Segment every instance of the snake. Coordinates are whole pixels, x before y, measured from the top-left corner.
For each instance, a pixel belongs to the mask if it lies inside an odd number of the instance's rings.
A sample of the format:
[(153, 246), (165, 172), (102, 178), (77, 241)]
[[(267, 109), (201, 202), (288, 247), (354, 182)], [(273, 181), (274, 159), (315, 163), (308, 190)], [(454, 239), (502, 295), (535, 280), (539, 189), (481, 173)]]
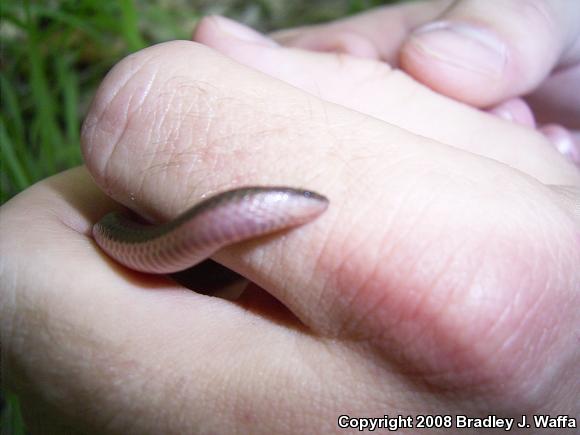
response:
[(169, 274), (190, 268), (209, 258), (219, 250), (230, 245), (306, 224), (318, 217), (328, 208), (329, 202), (325, 196), (309, 190), (288, 187), (266, 186), (251, 186), (237, 188), (216, 194), (194, 205), (173, 220), (159, 224), (144, 223), (125, 212), (110, 212), (93, 225), (92, 234), (97, 244), (107, 255), (126, 267), (141, 272), (155, 274)]

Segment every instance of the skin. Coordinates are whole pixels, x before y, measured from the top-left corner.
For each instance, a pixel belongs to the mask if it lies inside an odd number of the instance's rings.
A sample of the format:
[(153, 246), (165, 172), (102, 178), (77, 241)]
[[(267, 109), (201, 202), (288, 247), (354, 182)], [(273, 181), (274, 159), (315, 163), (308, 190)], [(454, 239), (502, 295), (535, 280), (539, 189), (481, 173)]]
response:
[[(388, 7), (378, 8), (362, 14), (327, 24), (308, 26), (276, 32), (273, 37), (284, 45), (313, 50), (342, 52), (359, 57), (384, 60), (400, 67), (413, 78), (440, 93), (476, 107), (500, 109), (493, 112), (511, 120), (531, 127), (537, 122), (541, 131), (558, 145), (575, 139), (573, 151), (568, 151), (580, 165), (580, 100), (571, 89), (577, 88), (580, 77), (580, 11), (576, 2), (565, 0), (515, 0), (504, 2), (481, 0), (431, 0), (410, 2)], [(551, 133), (555, 124), (566, 129), (567, 135)], [(544, 132), (543, 125), (550, 126)]]
[[(12, 253), (1, 258), (0, 324), (4, 381), (22, 396), (30, 425), (39, 433), (241, 433), (337, 433), (337, 415), (367, 416), (431, 414), (507, 415), (540, 413), (578, 415), (579, 366), (580, 223), (578, 209), (579, 172), (541, 134), (442, 97), (386, 65), (341, 55), (308, 53), (277, 47), (252, 32), (212, 17), (202, 22), (194, 38), (213, 48), (185, 41), (161, 44), (137, 53), (122, 61), (103, 82), (85, 122), (82, 143), (87, 165), (53, 177), (20, 194), (2, 208), (0, 251)], [(331, 205), (319, 219), (295, 232), (229, 247), (212, 257), (254, 282), (236, 303), (189, 291), (162, 277), (153, 278), (123, 269), (103, 256), (90, 237), (90, 226), (106, 212), (121, 208), (111, 198), (152, 219), (172, 219), (202, 196), (240, 185), (302, 185), (328, 196)]]

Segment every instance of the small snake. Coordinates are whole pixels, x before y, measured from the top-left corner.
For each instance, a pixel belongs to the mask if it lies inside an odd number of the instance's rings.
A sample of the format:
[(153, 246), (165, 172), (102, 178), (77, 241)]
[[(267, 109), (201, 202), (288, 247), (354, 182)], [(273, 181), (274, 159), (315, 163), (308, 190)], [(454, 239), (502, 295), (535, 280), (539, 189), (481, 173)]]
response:
[(122, 213), (114, 212), (106, 215), (93, 226), (93, 236), (99, 246), (111, 257), (120, 263), (132, 269), (143, 272), (161, 274), (177, 272), (198, 264), (225, 246), (310, 222), (328, 208), (328, 200), (322, 195), (309, 191), (285, 187), (245, 187), (224, 192), (211, 197), (197, 204), (172, 221), (159, 225), (148, 225), (139, 223)]

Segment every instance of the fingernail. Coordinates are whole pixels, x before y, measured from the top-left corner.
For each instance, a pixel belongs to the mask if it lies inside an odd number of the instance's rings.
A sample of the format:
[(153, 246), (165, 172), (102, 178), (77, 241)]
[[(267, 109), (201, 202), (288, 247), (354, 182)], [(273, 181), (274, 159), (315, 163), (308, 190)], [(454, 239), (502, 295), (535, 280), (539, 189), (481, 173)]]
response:
[(575, 143), (574, 139), (568, 130), (561, 126), (556, 124), (549, 124), (540, 128), (540, 131), (546, 136), (559, 152), (577, 164), (580, 164), (580, 150)]
[(528, 104), (522, 98), (512, 98), (501, 103), (488, 111), (488, 112), (511, 122), (531, 128), (536, 128), (535, 118)]
[(214, 23), (220, 30), (237, 39), (247, 42), (272, 47), (277, 47), (278, 45), (272, 40), (260, 33), (249, 27), (230, 19), (217, 15), (211, 17)]
[(439, 21), (417, 28), (412, 35), (411, 42), (426, 54), (436, 59), (467, 70), (496, 78), (503, 74), (506, 62), (506, 48), (504, 44), (498, 37), (488, 30), (467, 24), (447, 21)]
[(503, 106), (500, 106), (489, 110), (489, 113), (493, 114), (503, 119), (511, 122), (515, 122), (515, 118), (513, 112), (507, 108)]

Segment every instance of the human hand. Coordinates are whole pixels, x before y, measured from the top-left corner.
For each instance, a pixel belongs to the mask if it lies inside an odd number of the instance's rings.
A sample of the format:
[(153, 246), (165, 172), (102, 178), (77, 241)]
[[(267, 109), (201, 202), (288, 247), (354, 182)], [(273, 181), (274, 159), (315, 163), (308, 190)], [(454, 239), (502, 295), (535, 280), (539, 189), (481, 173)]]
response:
[[(99, 191), (83, 168), (54, 177), (28, 190), (2, 207), (1, 240), (3, 284), (0, 305), (4, 377), (21, 394), (31, 422), (43, 423), (49, 414), (55, 431), (73, 427), (81, 433), (293, 433), (337, 431), (338, 415), (431, 414), (514, 414), (539, 412), (574, 415), (578, 358), (578, 245), (577, 196), (564, 196), (544, 183), (580, 186), (578, 172), (537, 134), (448, 100), (373, 62), (267, 47), (267, 42), (229, 39), (212, 18), (201, 25), (196, 38), (232, 48), (239, 56), (235, 62), (195, 43), (175, 42), (152, 47), (123, 60), (103, 83), (84, 126), (84, 150), (88, 167), (97, 183), (112, 197), (145, 215), (162, 220), (173, 217), (205, 193), (248, 184), (281, 184), (307, 187), (329, 196), (332, 206), (319, 220), (299, 230), (223, 250), (214, 258), (260, 285), (236, 303), (192, 293), (164, 278), (132, 273), (105, 258), (89, 237), (91, 223), (116, 206)], [(321, 88), (320, 97), (309, 95), (304, 69), (334, 80)], [(496, 160), (481, 157), (480, 147), (497, 143)], [(453, 127), (447, 143), (430, 139), (428, 135), (444, 137), (444, 126)], [(512, 142), (528, 153), (501, 153)], [(366, 92), (354, 93), (352, 85), (365, 78)], [(268, 71), (276, 80), (243, 66), (239, 62)], [(405, 129), (384, 121), (397, 114)], [(327, 94), (342, 101), (340, 106), (326, 101)], [(286, 77), (302, 90), (283, 84)]]
[(314, 50), (343, 52), (357, 56), (383, 60), (392, 65), (398, 65), (414, 78), (440, 93), (477, 107), (488, 108), (494, 113), (505, 118), (530, 127), (535, 127), (537, 122), (542, 130), (561, 151), (580, 165), (580, 73), (580, 9), (577, 2), (562, 0), (526, 0), (503, 2), (492, 2), (485, 0), (436, 0), (404, 3), (399, 5), (384, 7), (333, 23), (287, 30), (275, 33), (274, 38), (285, 45)]

